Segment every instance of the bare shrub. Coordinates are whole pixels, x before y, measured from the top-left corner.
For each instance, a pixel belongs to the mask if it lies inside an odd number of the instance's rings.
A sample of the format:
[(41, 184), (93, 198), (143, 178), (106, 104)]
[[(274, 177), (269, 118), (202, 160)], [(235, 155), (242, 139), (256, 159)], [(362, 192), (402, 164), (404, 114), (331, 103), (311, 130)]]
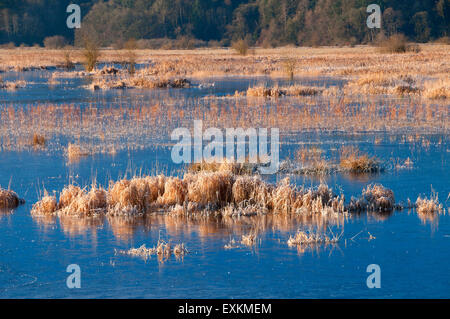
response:
[(94, 69), (100, 55), (99, 50), (97, 43), (93, 40), (86, 38), (85, 38), (83, 43), (84, 45), (83, 50), (84, 64), (86, 71), (90, 72)]
[(244, 56), (247, 55), (249, 48), (249, 46), (246, 40), (242, 39), (241, 39), (232, 43), (232, 48), (239, 54)]
[(417, 53), (420, 52), (420, 47), (417, 45), (408, 44), (406, 37), (402, 34), (395, 34), (387, 38), (379, 40), (377, 43), (380, 53), (398, 53), (413, 52)]

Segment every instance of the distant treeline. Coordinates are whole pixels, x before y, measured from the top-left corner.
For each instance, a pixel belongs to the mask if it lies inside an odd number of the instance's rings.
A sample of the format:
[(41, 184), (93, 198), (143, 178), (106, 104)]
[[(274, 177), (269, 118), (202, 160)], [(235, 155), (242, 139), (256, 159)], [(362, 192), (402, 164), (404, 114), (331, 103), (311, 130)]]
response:
[[(450, 9), (450, 0), (111, 0), (107, 1), (71, 0), (0, 0), (0, 43), (31, 44), (42, 44), (46, 37), (58, 35), (64, 36), (70, 43), (80, 43), (84, 37), (88, 36), (102, 46), (114, 45), (119, 46), (130, 39), (161, 39), (146, 42), (150, 45), (164, 44), (164, 39), (177, 39), (178, 43), (189, 45), (205, 44), (216, 45), (228, 45), (233, 41), (244, 39), (251, 45), (276, 46), (289, 44), (302, 45), (336, 45), (366, 43), (371, 41), (380, 32), (386, 35), (402, 33), (412, 41), (425, 42), (449, 35)], [(380, 4), (382, 12), (382, 30), (370, 30), (366, 25), (366, 6), (372, 3)], [(66, 27), (66, 8), (71, 2), (81, 5), (82, 17), (81, 29), (74, 31)]]

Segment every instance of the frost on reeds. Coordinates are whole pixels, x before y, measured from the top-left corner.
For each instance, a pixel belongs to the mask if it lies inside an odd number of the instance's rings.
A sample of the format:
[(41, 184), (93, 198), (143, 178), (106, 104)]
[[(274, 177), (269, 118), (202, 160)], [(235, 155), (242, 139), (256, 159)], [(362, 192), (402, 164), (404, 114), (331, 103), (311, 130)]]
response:
[[(145, 177), (137, 177), (130, 180), (125, 179), (114, 183), (110, 186), (108, 204), (110, 207), (110, 215), (118, 214), (123, 215), (125, 211), (129, 214), (142, 213), (147, 211), (151, 206), (164, 192), (166, 183), (167, 184), (172, 184), (162, 175), (154, 177), (149, 176)], [(171, 185), (166, 185), (169, 189)]]
[(290, 236), (287, 241), (288, 247), (295, 247), (300, 255), (308, 251), (315, 250), (318, 252), (321, 247), (325, 247), (329, 245), (336, 246), (343, 234), (343, 230), (340, 234), (334, 234), (329, 227), (329, 234), (322, 230), (318, 228), (314, 229), (310, 228), (306, 230), (301, 230), (300, 228), (294, 236)]
[(250, 233), (246, 235), (242, 235), (241, 244), (246, 246), (250, 247), (256, 244), (257, 238), (257, 234), (253, 232)]
[(80, 145), (69, 143), (66, 150), (67, 158), (68, 156), (69, 161), (73, 161), (85, 156), (87, 156), (91, 153), (84, 147), (83, 147)]
[(112, 216), (142, 215), (148, 212), (164, 211), (177, 215), (205, 215), (218, 214), (224, 216), (235, 216), (273, 213), (294, 213), (311, 216), (317, 214), (331, 217), (344, 213), (344, 197), (333, 194), (332, 190), (325, 185), (321, 185), (317, 188), (305, 189), (290, 185), (288, 178), (277, 185), (269, 184), (261, 180), (260, 176), (235, 175), (230, 172), (214, 172), (186, 173), (183, 178), (159, 176), (136, 177), (129, 180), (125, 179), (110, 184), (109, 189), (105, 190), (94, 185), (89, 191), (70, 184), (62, 191), (58, 203), (54, 205), (55, 197), (51, 198), (52, 205), (46, 205), (51, 199), (47, 196), (33, 206), (33, 213), (59, 213), (84, 216), (99, 213), (105, 213)]
[(432, 194), (429, 199), (425, 197), (423, 199), (420, 195), (417, 199), (415, 204), (416, 208), (418, 214), (423, 215), (433, 215), (440, 214), (444, 212), (443, 205), (439, 203), (438, 197), (437, 194)]
[(350, 212), (360, 212), (364, 211), (375, 212), (388, 212), (393, 211), (396, 207), (394, 194), (392, 190), (386, 188), (379, 184), (371, 184), (366, 187), (362, 192), (362, 196), (358, 199), (352, 198), (347, 208)]
[(88, 191), (77, 186), (70, 185), (62, 190), (59, 198), (59, 202), (57, 201), (56, 196), (51, 196), (45, 193), (41, 200), (34, 204), (31, 211), (32, 215), (45, 215), (49, 214), (68, 215), (79, 216), (83, 217), (90, 216), (94, 216), (105, 212), (107, 207), (107, 193), (104, 189), (100, 188), (93, 184), (92, 188)]
[(244, 246), (249, 247), (253, 247), (258, 241), (258, 237), (256, 232), (252, 231), (251, 233), (245, 234), (241, 236), (241, 240), (239, 241), (233, 238), (226, 244), (225, 243), (224, 248), (228, 250), (231, 249), (240, 248)]
[(372, 173), (381, 172), (382, 168), (378, 160), (374, 157), (370, 157), (366, 154), (363, 153), (358, 149), (354, 147), (343, 147), (340, 152), (340, 163), (339, 165), (341, 170), (346, 171), (352, 173)]
[(183, 243), (175, 245), (173, 245), (169, 242), (166, 242), (160, 239), (155, 247), (147, 248), (145, 244), (137, 248), (132, 248), (128, 250), (121, 250), (116, 252), (127, 255), (140, 257), (146, 260), (150, 258), (152, 255), (156, 255), (159, 261), (163, 261), (170, 258), (172, 255), (179, 259), (189, 252), (188, 251)]
[(260, 86), (252, 87), (247, 89), (246, 95), (250, 97), (269, 97), (292, 96), (314, 96), (319, 94), (324, 90), (316, 87), (309, 87), (298, 85), (292, 85), (294, 86), (282, 87), (281, 88), (277, 87), (269, 88), (264, 86)]
[(4, 189), (0, 187), (0, 209), (11, 209), (15, 208), (24, 203), (24, 200), (19, 198), (17, 194), (13, 191)]

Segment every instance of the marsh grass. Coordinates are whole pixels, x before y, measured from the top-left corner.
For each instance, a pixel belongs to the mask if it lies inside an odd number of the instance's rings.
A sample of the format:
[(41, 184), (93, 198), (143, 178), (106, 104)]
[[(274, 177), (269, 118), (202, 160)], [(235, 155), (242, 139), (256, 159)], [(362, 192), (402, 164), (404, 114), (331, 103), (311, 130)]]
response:
[(144, 244), (137, 248), (132, 248), (126, 251), (120, 250), (115, 252), (118, 253), (127, 255), (140, 257), (146, 260), (150, 258), (154, 255), (158, 256), (158, 261), (162, 262), (168, 259), (172, 256), (175, 256), (177, 259), (182, 257), (189, 252), (188, 251), (183, 243), (175, 245), (173, 245), (169, 242), (164, 242), (166, 241), (160, 239), (155, 247), (147, 248), (145, 244)]
[(418, 214), (423, 215), (435, 215), (440, 214), (444, 212), (445, 214), (445, 210), (443, 209), (443, 205), (439, 203), (438, 195), (437, 193), (433, 193), (428, 200), (427, 196), (423, 198), (420, 196), (418, 197), (415, 203), (416, 209)]
[(204, 160), (199, 163), (192, 163), (188, 165), (188, 172), (194, 173), (203, 172), (220, 172), (218, 171), (227, 172), (231, 172), (236, 175), (246, 175), (250, 174), (255, 173), (258, 164), (250, 163), (248, 156), (244, 163), (239, 163), (228, 161), (226, 159), (220, 162), (208, 162)]
[(369, 157), (369, 155), (363, 153), (355, 147), (349, 146), (343, 146), (340, 151), (340, 161), (339, 165), (342, 171), (346, 171), (352, 173), (374, 173), (382, 171), (382, 167), (378, 159), (374, 157)]
[(46, 144), (46, 140), (44, 136), (36, 133), (34, 133), (32, 138), (31, 143), (34, 147), (44, 147)]
[(293, 96), (315, 96), (320, 94), (323, 90), (322, 88), (314, 87), (310, 87), (298, 85), (294, 85), (286, 87), (278, 87), (276, 86), (271, 88), (264, 86), (258, 85), (260, 86), (252, 87), (248, 88), (246, 92), (246, 96), (251, 97), (270, 97)]
[(450, 97), (450, 82), (449, 78), (445, 78), (447, 79), (440, 79), (432, 81), (426, 81), (424, 85), (424, 97), (431, 99), (449, 99)]
[(90, 151), (84, 147), (80, 145), (71, 143), (69, 143), (66, 149), (66, 153), (69, 160), (69, 161), (73, 161), (77, 160), (82, 157), (88, 156), (90, 153)]
[[(141, 216), (147, 213), (164, 210), (176, 215), (192, 215), (207, 216), (211, 214), (221, 216), (263, 215), (271, 212), (279, 214), (301, 214), (307, 216), (318, 214), (334, 218), (340, 214), (344, 214), (344, 197), (333, 194), (332, 190), (325, 185), (310, 189), (298, 188), (290, 184), (288, 178), (275, 185), (269, 184), (263, 181), (257, 176), (239, 176), (227, 171), (212, 172), (186, 173), (183, 178), (159, 175), (153, 176), (135, 177), (129, 180), (125, 179), (110, 183), (108, 191), (93, 184), (89, 190), (74, 185), (70, 185), (63, 189), (59, 197), (59, 202), (55, 205), (55, 197), (44, 196), (42, 200), (33, 206), (33, 214), (58, 214), (80, 216), (88, 216), (98, 214), (106, 214), (110, 216)], [(47, 202), (53, 203), (48, 206)]]
[(353, 212), (360, 212), (364, 211), (373, 212), (391, 212), (397, 208), (393, 191), (385, 187), (380, 184), (370, 184), (364, 189), (363, 189), (361, 197), (357, 199), (356, 198), (352, 198), (348, 206), (346, 207), (348, 211)]
[(290, 236), (287, 241), (288, 247), (296, 247), (300, 252), (304, 252), (308, 249), (312, 249), (317, 248), (322, 245), (334, 245), (338, 243), (343, 235), (344, 231), (339, 234), (334, 234), (330, 227), (329, 229), (329, 234), (317, 228), (314, 229), (310, 228), (305, 230), (298, 230), (294, 236)]

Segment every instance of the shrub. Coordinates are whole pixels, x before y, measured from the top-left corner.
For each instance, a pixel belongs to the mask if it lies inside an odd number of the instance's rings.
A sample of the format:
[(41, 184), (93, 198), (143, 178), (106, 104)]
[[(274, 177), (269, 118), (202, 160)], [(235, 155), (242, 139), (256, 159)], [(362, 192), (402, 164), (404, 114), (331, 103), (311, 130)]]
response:
[(287, 76), (290, 80), (293, 80), (294, 76), (294, 74), (297, 62), (294, 58), (289, 58), (284, 61), (284, 69)]
[(46, 37), (44, 40), (44, 46), (49, 49), (56, 49), (63, 48), (66, 44), (66, 39), (62, 36), (53, 36), (49, 37)]
[(129, 39), (124, 45), (124, 49), (126, 49), (126, 52), (122, 63), (124, 67), (128, 70), (129, 74), (133, 75), (135, 73), (136, 57), (135, 49), (137, 48), (137, 44), (135, 39)]
[(70, 57), (71, 53), (69, 50), (66, 50), (64, 53), (64, 58), (63, 67), (68, 70), (71, 70), (75, 68), (75, 66)]
[(93, 70), (98, 60), (99, 56), (99, 49), (97, 44), (93, 41), (89, 39), (85, 39), (84, 42), (84, 47), (83, 52), (85, 69), (89, 72)]
[(247, 55), (249, 47), (248, 42), (242, 39), (232, 43), (232, 46), (234, 50), (236, 50), (237, 53), (244, 56)]
[(420, 47), (417, 45), (408, 44), (406, 37), (402, 34), (395, 34), (387, 38), (382, 38), (377, 41), (377, 43), (380, 52), (385, 53), (398, 53), (413, 52), (417, 53), (420, 52)]

